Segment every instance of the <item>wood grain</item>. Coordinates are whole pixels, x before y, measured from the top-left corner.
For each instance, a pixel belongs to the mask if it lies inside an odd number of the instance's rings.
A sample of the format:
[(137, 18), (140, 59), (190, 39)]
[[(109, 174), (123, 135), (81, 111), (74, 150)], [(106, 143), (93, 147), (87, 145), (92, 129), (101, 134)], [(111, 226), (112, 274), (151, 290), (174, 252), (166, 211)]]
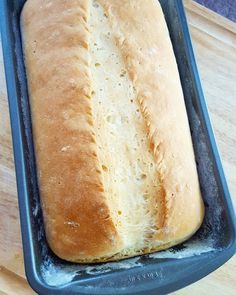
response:
[[(235, 97), (236, 89), (236, 25), (233, 23), (190, 0), (184, 0), (194, 47), (201, 78), (213, 125), (229, 186), (236, 206), (236, 118), (235, 114), (236, 106), (236, 101)], [(12, 144), (5, 85), (1, 47), (0, 48), (0, 238), (0, 294), (27, 294), (35, 294), (29, 286), (25, 278), (19, 220), (14, 165), (12, 153)], [(172, 293), (176, 295), (198, 294), (205, 295), (211, 294), (218, 295), (226, 294), (227, 295), (235, 294), (236, 284), (236, 256), (223, 266), (213, 273), (196, 283), (179, 291)]]

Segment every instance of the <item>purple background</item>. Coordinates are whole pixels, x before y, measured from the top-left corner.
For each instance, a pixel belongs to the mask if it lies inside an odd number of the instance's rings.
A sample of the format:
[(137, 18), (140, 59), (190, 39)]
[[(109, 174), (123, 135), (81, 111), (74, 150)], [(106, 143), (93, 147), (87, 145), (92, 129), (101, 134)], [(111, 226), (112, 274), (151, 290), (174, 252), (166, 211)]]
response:
[(225, 17), (235, 22), (236, 22), (236, 0), (194, 0), (197, 2), (211, 9)]

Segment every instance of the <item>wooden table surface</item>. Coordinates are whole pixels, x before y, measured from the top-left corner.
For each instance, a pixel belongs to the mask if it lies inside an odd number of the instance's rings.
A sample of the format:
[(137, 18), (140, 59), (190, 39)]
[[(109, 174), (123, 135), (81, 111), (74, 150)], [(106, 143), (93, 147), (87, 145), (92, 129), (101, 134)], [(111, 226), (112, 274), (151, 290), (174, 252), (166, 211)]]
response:
[[(184, 0), (194, 47), (204, 91), (207, 102), (223, 164), (231, 193), (234, 200), (234, 205), (236, 205), (236, 24), (233, 23), (190, 0)], [(0, 294), (15, 294), (20, 295), (35, 294), (29, 286), (25, 278), (24, 269), (17, 198), (14, 165), (12, 151), (11, 133), (10, 129), (6, 89), (4, 74), (2, 53), (0, 48), (0, 238)], [(230, 295), (236, 294), (236, 255), (230, 261), (213, 273), (196, 283), (172, 294), (211, 295)]]

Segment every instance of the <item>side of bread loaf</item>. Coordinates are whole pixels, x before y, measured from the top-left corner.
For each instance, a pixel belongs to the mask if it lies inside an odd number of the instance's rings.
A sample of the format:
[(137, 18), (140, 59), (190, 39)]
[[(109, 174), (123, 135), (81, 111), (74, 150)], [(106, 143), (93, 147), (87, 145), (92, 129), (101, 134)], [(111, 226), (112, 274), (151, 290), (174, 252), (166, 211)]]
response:
[(195, 233), (201, 224), (204, 214), (204, 209), (200, 191), (189, 126), (177, 67), (165, 20), (158, 1), (126, 0), (73, 0), (67, 1), (27, 0), (21, 15), (21, 27), (30, 101), (40, 193), (47, 239), (52, 250), (61, 258), (77, 262), (94, 262), (120, 259), (167, 248), (185, 240)]

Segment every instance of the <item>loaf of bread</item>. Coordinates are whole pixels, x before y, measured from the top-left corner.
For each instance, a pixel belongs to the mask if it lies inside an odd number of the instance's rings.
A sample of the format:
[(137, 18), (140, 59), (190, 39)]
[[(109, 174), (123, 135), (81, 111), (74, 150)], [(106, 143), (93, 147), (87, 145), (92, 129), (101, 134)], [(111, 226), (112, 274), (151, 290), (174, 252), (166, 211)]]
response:
[(201, 225), (204, 215), (204, 208), (201, 196), (190, 132), (179, 75), (168, 31), (160, 5), (157, 0), (28, 0), (23, 9), (21, 17), (21, 28), (31, 110), (35, 151), (42, 209), (47, 240), (52, 250), (60, 257), (69, 261), (84, 263), (91, 263), (116, 260), (164, 249), (182, 242), (194, 234)]

